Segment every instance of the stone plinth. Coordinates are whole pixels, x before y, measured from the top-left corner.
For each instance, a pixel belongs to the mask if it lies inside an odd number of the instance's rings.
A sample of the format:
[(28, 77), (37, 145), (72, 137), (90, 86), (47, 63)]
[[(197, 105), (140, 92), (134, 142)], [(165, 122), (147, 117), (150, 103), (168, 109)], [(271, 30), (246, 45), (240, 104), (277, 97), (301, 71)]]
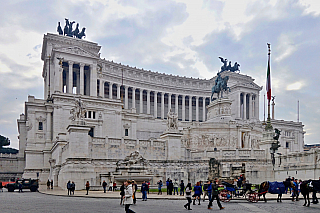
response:
[(167, 131), (161, 135), (160, 138), (167, 141), (167, 157), (166, 155), (167, 160), (181, 160), (182, 157), (184, 157), (184, 152), (182, 149), (181, 136), (182, 138), (183, 134), (179, 132), (176, 131), (168, 132)]
[(208, 112), (207, 113), (207, 121), (213, 121), (230, 120), (231, 118), (231, 107), (232, 101), (227, 98), (220, 98), (222, 99), (218, 99), (211, 102), (207, 107)]
[(88, 132), (90, 131), (90, 127), (89, 126), (79, 125), (70, 125), (66, 128), (69, 133), (69, 144), (68, 144), (70, 152), (69, 153), (69, 158), (85, 158), (89, 157), (89, 139)]
[(273, 138), (274, 134), (274, 133), (273, 129), (269, 129), (271, 130), (267, 130), (263, 132), (263, 136), (260, 143), (260, 148), (266, 151), (265, 154), (266, 152), (266, 157), (267, 159), (271, 159), (270, 148), (275, 141)]

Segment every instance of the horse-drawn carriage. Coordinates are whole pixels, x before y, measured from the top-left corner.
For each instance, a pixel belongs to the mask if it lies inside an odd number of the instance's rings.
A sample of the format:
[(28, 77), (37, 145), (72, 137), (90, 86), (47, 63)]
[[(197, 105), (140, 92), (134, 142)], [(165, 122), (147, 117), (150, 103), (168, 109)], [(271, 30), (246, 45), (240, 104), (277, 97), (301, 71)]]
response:
[(259, 198), (259, 194), (255, 185), (251, 184), (244, 184), (242, 188), (238, 188), (235, 186), (227, 182), (222, 182), (222, 183), (224, 187), (220, 192), (220, 194), (219, 196), (221, 201), (224, 202), (228, 202), (234, 197), (242, 197), (249, 201), (250, 202), (258, 202)]

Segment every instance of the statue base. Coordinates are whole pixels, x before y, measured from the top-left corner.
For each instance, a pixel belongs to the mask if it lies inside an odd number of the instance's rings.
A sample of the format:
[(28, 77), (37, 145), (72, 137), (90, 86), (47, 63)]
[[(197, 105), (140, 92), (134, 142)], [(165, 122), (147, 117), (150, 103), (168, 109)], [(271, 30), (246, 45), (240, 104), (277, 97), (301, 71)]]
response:
[(207, 113), (207, 121), (210, 122), (210, 121), (215, 122), (225, 120), (230, 120), (231, 118), (231, 107), (232, 101), (227, 98), (220, 98), (222, 99), (217, 99), (211, 102), (207, 107), (208, 112)]

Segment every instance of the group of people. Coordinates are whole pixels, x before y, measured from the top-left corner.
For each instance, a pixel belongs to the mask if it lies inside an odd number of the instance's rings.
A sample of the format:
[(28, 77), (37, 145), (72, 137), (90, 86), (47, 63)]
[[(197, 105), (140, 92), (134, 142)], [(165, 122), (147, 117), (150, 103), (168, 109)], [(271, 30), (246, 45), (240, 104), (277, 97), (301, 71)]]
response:
[[(67, 184), (68, 195), (74, 195), (75, 187), (75, 183), (72, 181), (71, 183), (70, 179)], [(88, 195), (88, 190), (87, 193)]]
[[(198, 205), (200, 205), (201, 197), (202, 194), (204, 194), (203, 202), (205, 200), (205, 196), (207, 195), (209, 199), (208, 209), (212, 209), (212, 203), (216, 198), (218, 206), (220, 209), (224, 209), (221, 204), (219, 197), (219, 190), (218, 192), (219, 181), (217, 177), (213, 182), (210, 181), (209, 180), (202, 191), (202, 187), (201, 182), (197, 182), (193, 189), (192, 191), (192, 185), (190, 184), (192, 183), (188, 183), (185, 189), (186, 198), (188, 202), (184, 206), (187, 210), (192, 210), (190, 206), (192, 202), (192, 197), (193, 197), (193, 205), (196, 205), (196, 200), (198, 200)], [(194, 191), (194, 192), (193, 196), (191, 192)]]
[[(181, 180), (180, 185), (176, 178), (173, 182), (169, 177), (166, 182), (167, 190), (167, 195), (172, 195), (172, 191), (174, 196), (175, 194), (179, 195), (178, 191), (179, 185), (180, 187), (180, 196), (184, 196), (185, 185), (184, 184), (183, 180)], [(158, 194), (162, 194), (161, 190), (162, 186), (162, 180), (158, 181), (158, 190), (159, 190)]]
[[(131, 182), (132, 193), (133, 203), (134, 204), (136, 204), (136, 194), (138, 187), (134, 180), (129, 181)], [(120, 195), (121, 199), (120, 201), (120, 205), (125, 205), (124, 201), (123, 196), (125, 196), (125, 192), (126, 188), (125, 181), (120, 188)]]
[(53, 189), (53, 180), (50, 181), (48, 178), (47, 185), (47, 189), (51, 189), (49, 188)]

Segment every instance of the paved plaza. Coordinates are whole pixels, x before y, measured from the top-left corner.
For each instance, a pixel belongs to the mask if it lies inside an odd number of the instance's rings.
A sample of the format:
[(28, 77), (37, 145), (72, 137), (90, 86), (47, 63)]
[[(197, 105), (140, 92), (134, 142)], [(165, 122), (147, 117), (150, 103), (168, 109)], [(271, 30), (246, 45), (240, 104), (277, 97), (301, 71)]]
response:
[[(15, 212), (31, 212), (35, 213), (40, 212), (69, 212), (96, 212), (124, 213), (124, 207), (119, 205), (119, 199), (92, 197), (75, 197), (61, 196), (38, 193), (33, 193), (29, 192), (19, 193), (16, 191), (13, 193), (8, 193), (5, 189), (4, 192), (0, 194), (0, 213)], [(206, 209), (208, 202), (206, 201), (201, 203), (201, 205), (192, 205), (192, 211), (187, 211), (183, 206), (186, 202), (185, 200), (153, 199), (143, 202), (139, 199), (136, 205), (132, 206), (132, 209), (137, 212), (153, 212), (151, 213), (178, 212), (235, 212), (239, 213), (256, 212), (269, 213), (278, 212), (288, 212), (292, 213), (297, 212), (301, 213), (320, 212), (320, 205), (312, 205), (309, 207), (303, 207), (303, 201), (293, 202), (289, 200), (285, 200), (281, 203), (277, 203), (275, 200), (271, 200), (266, 203), (260, 202), (253, 204), (243, 200), (233, 200), (228, 203), (223, 203), (224, 210), (220, 211), (215, 202), (211, 211)]]

